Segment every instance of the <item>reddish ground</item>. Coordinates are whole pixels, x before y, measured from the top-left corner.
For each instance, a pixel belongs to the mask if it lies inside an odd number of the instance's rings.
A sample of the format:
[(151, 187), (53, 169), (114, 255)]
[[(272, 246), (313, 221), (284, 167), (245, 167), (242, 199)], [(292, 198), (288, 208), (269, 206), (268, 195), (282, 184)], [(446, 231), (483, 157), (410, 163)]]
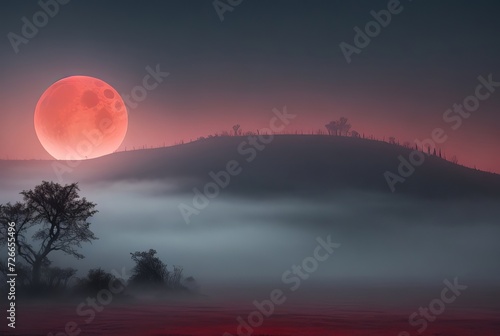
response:
[[(95, 318), (91, 323), (85, 324), (85, 318), (76, 315), (76, 305), (60, 306), (51, 306), (33, 305), (25, 306), (18, 312), (16, 330), (6, 328), (5, 319), (0, 329), (3, 335), (49, 335), (62, 336), (68, 334), (62, 333), (67, 322), (74, 321), (81, 330), (80, 335), (102, 335), (119, 336), (132, 335), (136, 336), (201, 335), (205, 336), (222, 335), (227, 332), (231, 335), (237, 335), (237, 317), (241, 316), (246, 320), (250, 311), (203, 306), (129, 305), (128, 306), (112, 304), (96, 314)], [(300, 313), (280, 308), (272, 316), (264, 319), (263, 324), (251, 333), (241, 333), (246, 336), (256, 335), (325, 336), (329, 335), (350, 336), (397, 336), (403, 331), (408, 331), (410, 335), (419, 335), (416, 329), (408, 325), (408, 312), (385, 312), (333, 309), (332, 308), (314, 312), (304, 307)], [(500, 336), (500, 314), (496, 312), (476, 312), (472, 314), (453, 311), (447, 311), (434, 322), (430, 323), (423, 335), (464, 336)]]

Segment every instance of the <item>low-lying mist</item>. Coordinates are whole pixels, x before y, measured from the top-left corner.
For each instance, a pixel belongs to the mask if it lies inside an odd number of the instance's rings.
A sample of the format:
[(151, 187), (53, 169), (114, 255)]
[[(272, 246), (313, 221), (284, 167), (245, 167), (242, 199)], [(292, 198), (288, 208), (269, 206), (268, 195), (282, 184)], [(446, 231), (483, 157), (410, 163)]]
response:
[[(98, 213), (93, 217), (91, 228), (100, 239), (82, 247), (82, 252), (87, 258), (78, 260), (56, 253), (50, 256), (54, 265), (77, 268), (81, 277), (91, 268), (101, 267), (107, 271), (132, 268), (131, 252), (155, 249), (162, 260), (169, 266), (178, 265), (184, 267), (184, 276), (194, 276), (204, 294), (216, 295), (233, 291), (250, 294), (256, 291), (291, 285), (283, 283), (282, 274), (312, 256), (320, 238), (341, 244), (326, 261), (319, 262), (317, 267), (303, 283), (305, 289), (323, 285), (360, 284), (367, 286), (418, 284), (439, 285), (446, 278), (458, 277), (474, 283), (497, 284), (500, 279), (500, 269), (496, 258), (500, 253), (500, 245), (496, 242), (500, 232), (497, 220), (500, 211), (493, 202), (453, 201), (428, 201), (359, 192), (346, 192), (315, 200), (299, 198), (289, 195), (265, 198), (238, 198), (223, 192), (206, 207), (190, 217), (192, 223), (186, 224), (179, 209), (181, 203), (192, 205), (193, 194), (178, 194), (174, 185), (165, 181), (80, 184), (80, 195), (97, 204)], [(34, 187), (27, 182), (23, 185), (11, 185), (0, 193), (0, 203), (20, 200), (19, 191)]]

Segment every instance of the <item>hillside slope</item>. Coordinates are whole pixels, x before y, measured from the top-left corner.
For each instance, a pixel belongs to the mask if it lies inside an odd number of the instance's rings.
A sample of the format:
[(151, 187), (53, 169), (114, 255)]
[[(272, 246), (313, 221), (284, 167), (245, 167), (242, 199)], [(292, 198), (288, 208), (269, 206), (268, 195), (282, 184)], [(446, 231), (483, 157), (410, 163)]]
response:
[[(225, 170), (228, 161), (236, 160), (243, 171), (236, 176), (232, 176), (226, 191), (243, 195), (272, 195), (278, 193), (292, 193), (298, 196), (312, 196), (344, 190), (358, 190), (392, 194), (384, 174), (387, 170), (397, 174), (400, 154), (407, 160), (412, 150), (378, 141), (343, 137), (304, 135), (278, 135), (270, 144), (258, 146), (260, 150), (252, 149), (246, 137), (217, 137), (171, 147), (122, 152), (91, 160), (80, 162), (68, 172), (62, 172), (63, 182), (84, 181), (92, 182), (128, 180), (167, 180), (174, 183), (179, 191), (189, 192), (195, 187), (202, 189), (205, 184), (214, 180), (208, 175), (211, 171), (216, 173)], [(406, 194), (422, 197), (446, 197), (461, 198), (500, 197), (500, 175), (480, 171), (456, 165), (434, 156), (427, 156), (423, 165), (416, 167), (414, 173), (403, 182), (395, 184), (395, 195)], [(26, 179), (31, 178), (58, 180), (53, 161), (0, 161), (2, 180), (14, 178), (20, 172)]]

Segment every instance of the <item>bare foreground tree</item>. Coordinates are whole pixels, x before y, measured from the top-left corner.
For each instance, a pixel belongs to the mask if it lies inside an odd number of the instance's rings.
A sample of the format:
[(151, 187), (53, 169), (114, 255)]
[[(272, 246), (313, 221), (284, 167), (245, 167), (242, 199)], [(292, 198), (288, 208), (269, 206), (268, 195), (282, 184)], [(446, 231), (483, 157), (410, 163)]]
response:
[[(76, 250), (85, 242), (90, 242), (97, 238), (90, 229), (90, 223), (86, 221), (96, 213), (95, 204), (79, 196), (79, 186), (75, 183), (63, 186), (57, 183), (44, 181), (32, 190), (26, 190), (20, 193), (23, 197), (23, 202), (0, 204), (0, 246), (7, 242), (7, 230), (9, 221), (16, 223), (14, 236), (18, 255), (31, 267), (31, 285), (35, 288), (39, 286), (43, 267), (50, 264), (48, 257), (51, 252), (60, 251), (79, 259), (85, 258)], [(29, 237), (30, 232), (35, 232)]]

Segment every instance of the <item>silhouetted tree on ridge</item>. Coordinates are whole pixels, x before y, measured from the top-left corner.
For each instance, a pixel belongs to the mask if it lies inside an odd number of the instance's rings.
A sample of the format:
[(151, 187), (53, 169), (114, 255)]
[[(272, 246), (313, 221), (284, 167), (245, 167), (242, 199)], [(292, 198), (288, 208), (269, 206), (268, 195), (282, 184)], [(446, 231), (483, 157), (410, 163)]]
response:
[(238, 124), (237, 124), (233, 126), (234, 135), (236, 136), (241, 134), (241, 130), (240, 127), (242, 127)]
[(340, 134), (341, 136), (343, 132), (346, 136), (351, 128), (351, 124), (348, 123), (348, 119), (344, 117), (341, 117), (338, 122), (338, 126)]
[(352, 126), (348, 123), (348, 119), (342, 116), (339, 120), (333, 121), (325, 125), (329, 135), (343, 135), (347, 136)]
[(329, 135), (337, 135), (338, 129), (338, 125), (336, 121), (331, 121), (331, 122), (325, 125), (325, 126), (327, 130)]

